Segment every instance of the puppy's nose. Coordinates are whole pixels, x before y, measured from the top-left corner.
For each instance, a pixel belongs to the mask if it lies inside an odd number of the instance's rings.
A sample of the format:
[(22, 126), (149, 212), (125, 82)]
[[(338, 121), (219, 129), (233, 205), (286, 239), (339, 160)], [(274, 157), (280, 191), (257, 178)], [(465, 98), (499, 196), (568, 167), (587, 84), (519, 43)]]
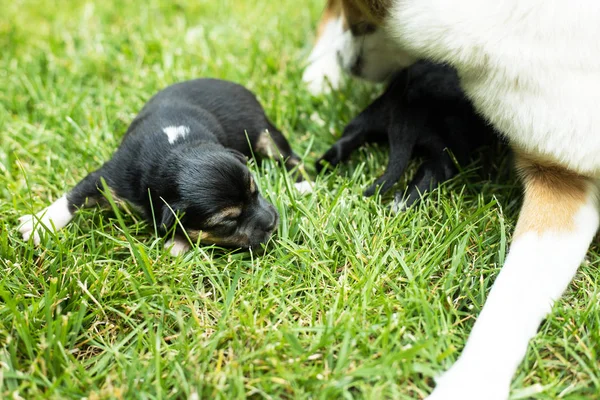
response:
[(278, 215), (272, 206), (269, 205), (261, 210), (257, 220), (259, 228), (265, 232), (270, 232), (274, 230), (277, 225), (278, 221)]
[(260, 210), (257, 214), (257, 220), (259, 228), (267, 232), (271, 232), (276, 228), (278, 221), (278, 214), (274, 206), (261, 197), (259, 200)]
[(272, 218), (272, 222), (266, 227), (266, 231), (269, 232), (270, 232), (274, 231), (277, 226), (278, 219), (275, 213)]

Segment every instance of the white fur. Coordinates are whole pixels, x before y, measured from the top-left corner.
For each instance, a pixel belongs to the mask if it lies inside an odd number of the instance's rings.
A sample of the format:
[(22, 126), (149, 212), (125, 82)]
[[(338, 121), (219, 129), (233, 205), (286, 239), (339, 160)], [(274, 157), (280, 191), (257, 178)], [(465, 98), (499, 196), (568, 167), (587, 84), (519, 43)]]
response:
[(19, 218), (20, 224), (18, 228), (24, 240), (28, 240), (32, 238), (35, 245), (40, 245), (40, 238), (39, 233), (40, 229), (45, 229), (53, 231), (58, 231), (68, 224), (73, 217), (73, 214), (69, 211), (67, 197), (63, 195), (47, 208), (33, 215), (25, 215)]
[(176, 257), (183, 254), (188, 251), (191, 247), (190, 243), (185, 239), (176, 236), (174, 239), (168, 239), (165, 243), (165, 248), (168, 248), (170, 253), (174, 257)]
[(514, 147), (588, 176), (600, 177), (600, 39), (600, 2), (596, 0), (583, 0), (572, 2), (565, 0), (456, 0), (396, 0), (386, 25), (387, 31), (400, 45), (418, 55), (449, 63), (458, 69), (465, 92), (473, 100), (475, 107), (503, 133)]
[(163, 128), (163, 132), (167, 135), (169, 143), (174, 144), (179, 138), (183, 138), (189, 133), (190, 129), (188, 126), (184, 126), (182, 125), (180, 126), (170, 126)]
[(305, 70), (302, 77), (303, 82), (308, 83), (308, 90), (315, 95), (328, 92), (330, 88), (337, 89), (340, 85), (342, 78), (342, 73), (337, 58), (337, 54), (340, 47), (343, 33), (341, 17), (328, 21), (321, 36), (318, 39), (308, 58), (308, 65)]
[(303, 182), (298, 182), (294, 183), (294, 185), (297, 191), (301, 194), (308, 194), (313, 192), (313, 186), (310, 182), (306, 181), (301, 181)]
[(392, 205), (391, 211), (395, 214), (397, 214), (402, 212), (406, 210), (407, 208), (406, 206), (408, 198), (406, 198), (403, 196), (396, 196)]
[(551, 310), (554, 302), (559, 299), (577, 271), (598, 228), (600, 222), (595, 196), (576, 213), (573, 231), (548, 231), (543, 233), (527, 232), (514, 241), (504, 265), (496, 280), (459, 359), (450, 370), (437, 380), (437, 385), (429, 400), (463, 399), (467, 400), (484, 399), (508, 399), (511, 378), (525, 354), (529, 340), (535, 335), (541, 322)]
[[(401, 50), (395, 42), (389, 38), (387, 34), (381, 29), (377, 29), (374, 33), (358, 36), (353, 36), (350, 30), (344, 32), (342, 42), (339, 51), (338, 59), (341, 66), (346, 72), (354, 74), (364, 79), (377, 82), (386, 80), (394, 73), (400, 69), (413, 63), (414, 59), (405, 52)], [(357, 68), (357, 63), (361, 66)]]

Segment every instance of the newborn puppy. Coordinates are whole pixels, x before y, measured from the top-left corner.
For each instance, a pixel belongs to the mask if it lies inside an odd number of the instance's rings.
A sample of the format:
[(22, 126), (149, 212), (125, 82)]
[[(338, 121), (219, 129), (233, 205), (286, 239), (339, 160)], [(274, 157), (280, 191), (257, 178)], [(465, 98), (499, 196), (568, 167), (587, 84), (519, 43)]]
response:
[(456, 72), (451, 67), (421, 61), (397, 74), (393, 79), (384, 93), (354, 119), (345, 129), (342, 136), (316, 163), (317, 172), (326, 166), (334, 166), (349, 158), (352, 152), (366, 142), (388, 142), (390, 147), (388, 164), (385, 173), (380, 177), (363, 193), (367, 196), (373, 195), (379, 186), (381, 194), (387, 192), (401, 177), (410, 160), (416, 157), (424, 157), (423, 162), (405, 192), (396, 194), (393, 210), (398, 211), (410, 206), (420, 198), (420, 194), (457, 175), (457, 169), (449, 150), (461, 166), (467, 163), (475, 150), (483, 145), (491, 143), (495, 137), (493, 131), (482, 118), (477, 115), (469, 101), (462, 92)]
[(198, 79), (172, 85), (156, 94), (143, 108), (130, 125), (120, 146), (111, 159), (99, 169), (89, 174), (69, 192), (40, 213), (21, 217), (19, 229), (26, 241), (31, 237), (36, 245), (40, 242), (38, 231), (41, 225), (54, 230), (61, 229), (70, 221), (78, 208), (109, 204), (103, 194), (102, 178), (115, 199), (124, 200), (140, 210), (144, 217), (155, 224), (163, 234), (174, 228), (174, 238), (166, 243), (173, 255), (189, 250), (191, 241), (237, 248), (250, 248), (265, 243), (270, 237), (278, 224), (278, 214), (273, 206), (262, 197), (246, 164), (246, 156), (271, 157), (284, 163), (288, 170), (299, 164), (300, 160), (293, 152), (281, 132), (269, 121), (255, 96), (241, 85), (214, 79)]

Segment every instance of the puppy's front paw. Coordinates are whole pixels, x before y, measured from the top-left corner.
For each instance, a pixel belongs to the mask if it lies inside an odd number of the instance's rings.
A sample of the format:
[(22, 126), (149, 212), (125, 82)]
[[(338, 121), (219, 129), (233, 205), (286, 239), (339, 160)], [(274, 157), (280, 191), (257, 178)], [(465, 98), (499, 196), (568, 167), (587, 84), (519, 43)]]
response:
[(342, 160), (342, 150), (338, 144), (336, 143), (329, 149), (316, 161), (315, 166), (317, 173), (320, 173), (323, 169), (328, 168), (333, 168), (339, 164)]
[(40, 237), (37, 231), (36, 226), (35, 215), (25, 215), (19, 218), (19, 224), (18, 229), (22, 236), (23, 240), (27, 241), (31, 239), (36, 246), (40, 244)]
[(73, 215), (68, 206), (68, 201), (66, 196), (62, 196), (51, 205), (35, 215), (25, 215), (19, 218), (19, 224), (18, 229), (25, 241), (32, 239), (35, 245), (40, 245), (40, 237), (39, 232), (43, 229), (50, 230), (55, 232), (63, 228), (73, 217)]
[(396, 182), (398, 180), (395, 176), (389, 177), (387, 173), (378, 179), (363, 192), (363, 195), (367, 197), (373, 196), (379, 188), (379, 193), (382, 194), (386, 193)]
[(191, 249), (191, 246), (187, 240), (179, 237), (175, 237), (174, 239), (168, 239), (165, 243), (165, 248), (168, 248), (171, 255), (175, 257), (182, 255)]

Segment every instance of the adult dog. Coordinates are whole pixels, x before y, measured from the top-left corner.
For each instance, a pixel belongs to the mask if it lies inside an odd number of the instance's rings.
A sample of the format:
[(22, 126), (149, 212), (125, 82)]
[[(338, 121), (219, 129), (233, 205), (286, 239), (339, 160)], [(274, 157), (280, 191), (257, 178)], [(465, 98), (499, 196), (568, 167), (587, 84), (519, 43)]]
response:
[[(516, 165), (524, 184), (524, 200), (508, 257), (492, 288), (459, 360), (439, 379), (430, 399), (507, 399), (512, 377), (539, 325), (573, 278), (599, 226), (600, 128), (600, 2), (593, 0), (571, 2), (564, 0), (331, 0), (321, 24), (323, 35), (317, 43), (329, 43), (327, 57), (338, 59), (342, 68), (355, 75), (374, 80), (385, 79), (391, 72), (419, 58), (448, 63), (457, 69), (463, 89), (476, 108), (509, 142), (516, 156)], [(313, 52), (311, 63), (304, 76), (314, 90), (328, 80), (335, 87), (338, 70)]]

